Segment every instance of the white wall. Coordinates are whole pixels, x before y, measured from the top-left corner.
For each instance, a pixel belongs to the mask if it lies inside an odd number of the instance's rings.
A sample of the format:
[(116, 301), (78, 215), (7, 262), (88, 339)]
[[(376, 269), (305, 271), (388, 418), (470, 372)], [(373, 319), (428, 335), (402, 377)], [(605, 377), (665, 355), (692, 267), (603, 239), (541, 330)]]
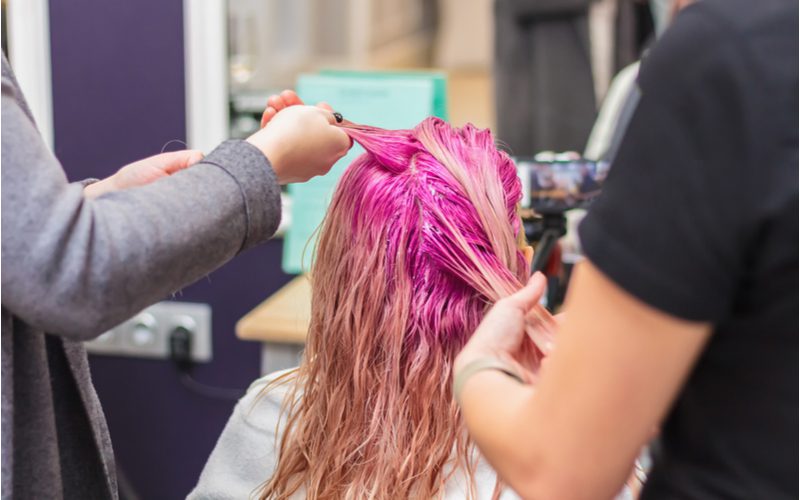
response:
[(53, 145), (52, 84), (51, 71), (49, 17), (48, 0), (9, 0), (7, 5), (8, 47), (10, 60), (21, 88), (31, 109), (40, 132), (48, 146), (52, 149)]
[(225, 0), (184, 0), (184, 38), (186, 115), (186, 134), (188, 147), (208, 153), (221, 142), (227, 139), (229, 134), (227, 42), (226, 33), (227, 13)]

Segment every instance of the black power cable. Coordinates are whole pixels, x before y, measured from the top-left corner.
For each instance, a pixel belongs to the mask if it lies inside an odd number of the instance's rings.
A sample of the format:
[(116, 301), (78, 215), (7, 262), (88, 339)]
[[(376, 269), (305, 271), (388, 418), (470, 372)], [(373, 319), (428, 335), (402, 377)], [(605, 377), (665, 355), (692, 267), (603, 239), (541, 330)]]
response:
[(245, 394), (246, 390), (242, 389), (223, 388), (205, 384), (194, 379), (191, 374), (193, 368), (195, 364), (191, 357), (193, 337), (193, 332), (183, 326), (177, 326), (170, 333), (169, 339), (170, 353), (170, 358), (174, 363), (180, 374), (180, 381), (189, 391), (207, 398), (226, 400), (238, 400)]

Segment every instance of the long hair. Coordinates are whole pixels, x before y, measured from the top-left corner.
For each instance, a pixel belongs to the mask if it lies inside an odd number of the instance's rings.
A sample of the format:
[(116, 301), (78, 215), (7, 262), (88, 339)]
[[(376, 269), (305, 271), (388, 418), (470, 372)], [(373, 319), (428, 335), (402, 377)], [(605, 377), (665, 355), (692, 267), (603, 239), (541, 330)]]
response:
[(528, 265), (520, 250), (521, 222), (516, 212), (522, 189), (513, 162), (506, 154), (497, 150), (490, 132), (468, 125), (458, 130), (438, 119), (428, 118), (412, 130), (385, 130), (354, 125), (344, 130), (367, 151), (349, 166), (339, 183), (322, 226), (311, 274), (312, 312), (304, 358), (292, 378), (293, 383), (285, 406), (286, 418), (276, 470), (260, 491), (261, 498), (285, 499), (302, 490), (308, 499), (431, 498), (443, 496), (445, 483), (456, 470), (464, 471), (471, 485), (476, 464), (472, 445), (452, 396), (451, 383), (453, 361), (492, 304), (519, 289), (529, 276)]

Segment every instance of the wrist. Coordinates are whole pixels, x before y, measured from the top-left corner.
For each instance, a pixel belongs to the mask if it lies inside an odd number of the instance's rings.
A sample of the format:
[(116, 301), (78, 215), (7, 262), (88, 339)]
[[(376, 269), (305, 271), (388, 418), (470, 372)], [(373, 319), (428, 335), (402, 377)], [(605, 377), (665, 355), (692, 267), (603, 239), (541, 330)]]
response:
[(516, 381), (521, 384), (526, 384), (523, 378), (514, 367), (498, 358), (489, 356), (485, 356), (473, 359), (454, 371), (453, 384), (453, 398), (461, 405), (461, 398), (464, 388), (468, 381), (480, 374), (486, 372), (494, 372), (503, 375)]
[(289, 182), (286, 178), (285, 172), (283, 170), (284, 163), (282, 150), (277, 143), (272, 140), (271, 136), (265, 128), (246, 139), (246, 141), (261, 151), (267, 159), (273, 170), (280, 185), (284, 185)]
[(466, 345), (457, 356), (454, 362), (454, 372), (457, 372), (462, 369), (468, 364), (478, 359), (490, 357), (500, 359), (501, 357), (492, 349), (473, 339), (469, 342)]

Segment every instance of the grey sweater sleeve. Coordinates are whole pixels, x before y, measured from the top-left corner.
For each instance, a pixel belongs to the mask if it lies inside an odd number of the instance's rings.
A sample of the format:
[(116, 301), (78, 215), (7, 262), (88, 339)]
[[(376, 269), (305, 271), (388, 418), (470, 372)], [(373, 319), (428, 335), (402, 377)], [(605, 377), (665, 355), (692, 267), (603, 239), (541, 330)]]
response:
[(91, 339), (139, 311), (221, 266), (236, 254), (269, 238), (276, 230), (280, 217), (280, 191), (277, 179), (263, 153), (244, 141), (226, 141), (197, 165), (149, 185), (107, 194), (95, 199), (84, 198), (82, 184), (68, 182), (63, 169), (44, 144), (29, 115), (24, 110), (24, 100), (11, 79), (2, 79), (2, 306), (29, 324), (51, 333), (75, 339)]

